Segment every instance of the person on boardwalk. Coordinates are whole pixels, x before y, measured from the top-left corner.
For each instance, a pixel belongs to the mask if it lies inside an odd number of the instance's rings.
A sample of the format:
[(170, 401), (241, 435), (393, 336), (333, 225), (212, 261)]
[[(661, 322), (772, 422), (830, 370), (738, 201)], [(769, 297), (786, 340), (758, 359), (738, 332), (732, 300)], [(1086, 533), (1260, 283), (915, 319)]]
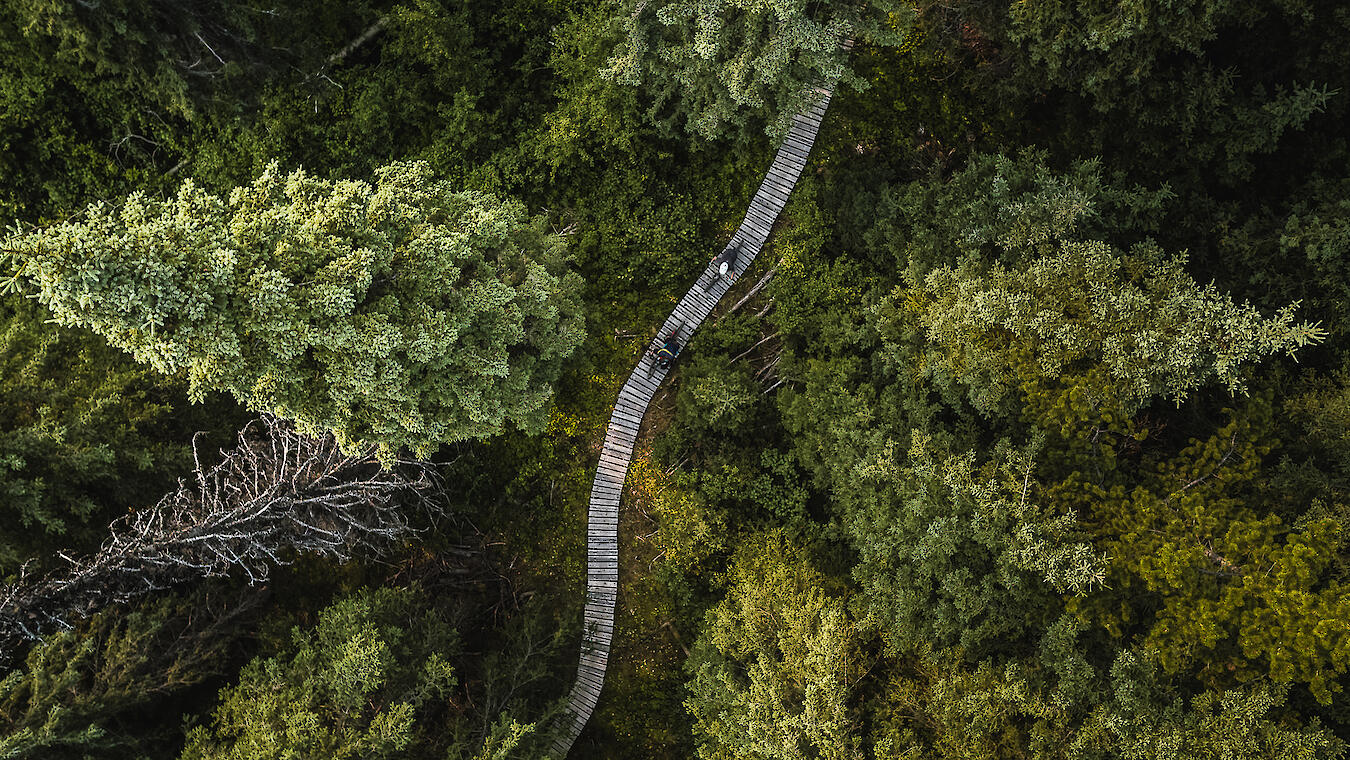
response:
[[(715, 257), (712, 262), (717, 265), (718, 278), (722, 280), (733, 279), (736, 275), (735, 269), (739, 259), (740, 251), (739, 245), (733, 244)], [(719, 280), (713, 278), (704, 288), (705, 293), (711, 289), (712, 284)]]
[(739, 246), (734, 245), (729, 247), (713, 260), (718, 263), (719, 276), (726, 277), (729, 273), (733, 278), (735, 275), (735, 268), (738, 262), (740, 251)]
[(666, 336), (661, 348), (648, 352), (652, 357), (656, 366), (664, 370), (669, 370), (682, 348), (679, 342), (680, 327), (677, 327)]

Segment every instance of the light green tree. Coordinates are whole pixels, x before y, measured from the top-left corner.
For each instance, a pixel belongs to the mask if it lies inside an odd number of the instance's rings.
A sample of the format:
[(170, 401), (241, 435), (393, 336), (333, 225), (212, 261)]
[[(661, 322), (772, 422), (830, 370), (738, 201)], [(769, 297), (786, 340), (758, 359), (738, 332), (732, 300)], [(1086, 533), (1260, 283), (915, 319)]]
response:
[(1329, 760), (1345, 756), (1346, 744), (1314, 719), (1303, 725), (1287, 719), (1289, 686), (1262, 682), (1234, 688), (1202, 691), (1188, 698), (1146, 653), (1129, 650), (1119, 653), (1109, 671), (1109, 697), (1093, 710), (1068, 748), (1068, 755), (1076, 760), (1192, 760), (1199, 758), (1298, 760)]
[(892, 0), (811, 3), (795, 0), (624, 0), (620, 10), (624, 36), (603, 75), (622, 84), (642, 86), (652, 98), (649, 116), (668, 128), (682, 122), (687, 132), (711, 139), (742, 131), (756, 119), (767, 120), (766, 132), (776, 139), (785, 134), (794, 115), (819, 98), (814, 88), (838, 81), (861, 87), (866, 84), (849, 72), (841, 41), (848, 38), (892, 45), (903, 43), (912, 23), (912, 5)]
[(87, 327), (164, 373), (185, 373), (194, 399), (213, 389), (227, 390), (252, 408), (295, 420), (306, 433), (332, 430), (346, 449), (378, 443), (385, 458), (404, 446), (424, 457), (441, 443), (494, 434), (511, 422), (528, 431), (541, 430), (561, 362), (584, 338), (577, 275), (567, 272), (563, 241), (516, 203), (459, 191), (433, 179), (424, 163), (404, 163), (379, 168), (374, 182), (321, 180), (297, 171), (285, 176), (274, 163), (257, 180), (222, 199), (186, 182), (174, 199), (160, 202), (135, 193), (119, 206), (95, 203), (79, 220), (12, 236), (3, 245), (18, 262), (17, 278), (35, 283), (38, 297), (63, 324)]
[(690, 676), (687, 707), (694, 717), (699, 756), (705, 760), (819, 758), (834, 760), (861, 760), (863, 753), (854, 722), (853, 687), (863, 671), (857, 638), (842, 596), (826, 588), (827, 580), (780, 533), (752, 538), (740, 548), (727, 577), (730, 584), (726, 598), (707, 615), (705, 628), (686, 666)]
[[(1321, 340), (1325, 334), (1316, 324), (1294, 323), (1294, 303), (1267, 319), (1250, 305), (1238, 305), (1212, 285), (1200, 287), (1185, 270), (1183, 257), (1166, 258), (1156, 246), (1141, 243), (1125, 255), (1103, 242), (1031, 240), (1020, 252), (1023, 265), (1014, 267), (973, 257), (931, 271), (918, 286), (897, 291), (883, 308), (883, 331), (893, 336), (908, 330), (897, 323), (905, 320), (919, 325), (932, 349), (922, 352), (919, 370), (947, 388), (963, 388), (975, 408), (987, 414), (1011, 412), (1017, 392), (1094, 372), (1104, 376), (1106, 387), (1089, 403), (1129, 415), (1157, 396), (1179, 402), (1202, 385), (1217, 379), (1232, 392), (1245, 390), (1240, 369), (1269, 354), (1293, 354), (1296, 348)], [(890, 344), (893, 357), (909, 351)]]
[(274, 657), (254, 659), (241, 671), (238, 684), (224, 689), (210, 725), (191, 729), (182, 756), (184, 760), (243, 758), (405, 758), (419, 747), (423, 736), (417, 724), (418, 710), (427, 702), (443, 697), (457, 683), (448, 660), (458, 650), (457, 634), (432, 611), (421, 609), (418, 595), (408, 590), (382, 589), (346, 597), (324, 610), (314, 631), (294, 629), (290, 646)]

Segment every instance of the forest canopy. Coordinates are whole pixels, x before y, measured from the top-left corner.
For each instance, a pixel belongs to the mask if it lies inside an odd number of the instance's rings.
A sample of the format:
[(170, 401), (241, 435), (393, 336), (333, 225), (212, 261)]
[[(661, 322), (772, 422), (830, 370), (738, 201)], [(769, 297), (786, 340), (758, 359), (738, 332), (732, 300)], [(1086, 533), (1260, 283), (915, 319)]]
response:
[[(948, 0), (944, 2), (757, 0), (366, 0), (340, 3), (0, 1), (0, 413), (0, 755), (19, 758), (543, 758), (561, 734), (583, 644), (588, 576), (617, 578), (617, 607), (601, 698), (569, 754), (572, 758), (1089, 760), (1332, 760), (1350, 755), (1350, 382), (1350, 9), (1337, 0)], [(587, 543), (592, 482), (626, 377), (655, 378), (641, 352), (741, 224), (757, 191), (785, 201), (763, 249), (691, 335), (645, 410), (618, 507), (618, 557)], [(786, 147), (805, 166), (791, 188), (768, 169), (788, 130), (828, 102), (818, 135)]]

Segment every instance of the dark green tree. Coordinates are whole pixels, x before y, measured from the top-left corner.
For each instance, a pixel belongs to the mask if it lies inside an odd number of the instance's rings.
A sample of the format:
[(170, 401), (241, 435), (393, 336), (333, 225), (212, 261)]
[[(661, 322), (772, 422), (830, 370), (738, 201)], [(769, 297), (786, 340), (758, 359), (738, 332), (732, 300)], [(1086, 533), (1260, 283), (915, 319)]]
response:
[(140, 366), (86, 330), (48, 325), (50, 314), (37, 303), (16, 295), (0, 296), (0, 570), (13, 571), (19, 563), (34, 557), (45, 563), (54, 550), (83, 553), (94, 548), (104, 535), (107, 522), (131, 508), (154, 503), (162, 492), (171, 488), (174, 477), (189, 472), (192, 462), (188, 441), (195, 430), (233, 423), (238, 411), (214, 398), (206, 408), (192, 408), (181, 401), (186, 385)]
[(765, 121), (768, 134), (777, 140), (791, 127), (791, 117), (819, 98), (814, 88), (839, 82), (861, 87), (867, 84), (849, 73), (841, 43), (845, 39), (893, 45), (902, 43), (908, 33), (913, 12), (908, 4), (886, 0), (810, 3), (800, 0), (776, 0), (772, 2), (667, 0), (624, 0), (618, 17), (625, 34), (603, 75), (625, 85), (642, 85), (653, 101), (648, 115), (669, 129), (681, 123), (687, 132), (708, 139), (746, 132), (749, 125)]
[[(188, 596), (160, 598), (129, 609), (106, 610), (74, 629), (54, 634), (35, 646), (0, 682), (0, 750), (6, 757), (45, 760), (56, 758), (137, 758), (164, 751), (179, 742), (177, 700), (192, 687), (227, 673), (230, 644), (247, 629), (256, 625), (264, 596), (254, 591), (244, 596), (207, 589)], [(146, 716), (174, 716), (166, 723), (146, 722)]]

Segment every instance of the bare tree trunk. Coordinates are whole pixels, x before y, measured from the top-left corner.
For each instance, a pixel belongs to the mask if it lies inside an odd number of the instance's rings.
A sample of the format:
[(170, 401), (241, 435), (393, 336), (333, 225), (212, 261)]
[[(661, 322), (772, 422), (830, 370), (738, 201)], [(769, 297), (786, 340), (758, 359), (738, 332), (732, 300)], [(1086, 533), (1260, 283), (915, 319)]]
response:
[(359, 36), (341, 50), (328, 57), (325, 68), (341, 63), (348, 55), (372, 39), (386, 27), (388, 22), (388, 17), (381, 17), (369, 27)]
[[(239, 446), (225, 453), (222, 462), (206, 470), (197, 462), (195, 487), (183, 482), (153, 508), (137, 511), (115, 521), (103, 546), (93, 557), (70, 561), (70, 567), (35, 579), (23, 573), (15, 584), (0, 589), (0, 661), (9, 659), (23, 644), (104, 607), (199, 578), (242, 572), (252, 585), (266, 580), (272, 566), (287, 563), (293, 552), (312, 552), (344, 562), (361, 553), (383, 553), (392, 541), (412, 531), (403, 509), (411, 503), (428, 506), (427, 492), (436, 477), (427, 465), (404, 461), (393, 470), (382, 468), (371, 450), (360, 456), (345, 456), (331, 436), (315, 439), (298, 434), (289, 424), (267, 416), (246, 426), (238, 435)], [(411, 471), (417, 478), (411, 481), (402, 471)]]

